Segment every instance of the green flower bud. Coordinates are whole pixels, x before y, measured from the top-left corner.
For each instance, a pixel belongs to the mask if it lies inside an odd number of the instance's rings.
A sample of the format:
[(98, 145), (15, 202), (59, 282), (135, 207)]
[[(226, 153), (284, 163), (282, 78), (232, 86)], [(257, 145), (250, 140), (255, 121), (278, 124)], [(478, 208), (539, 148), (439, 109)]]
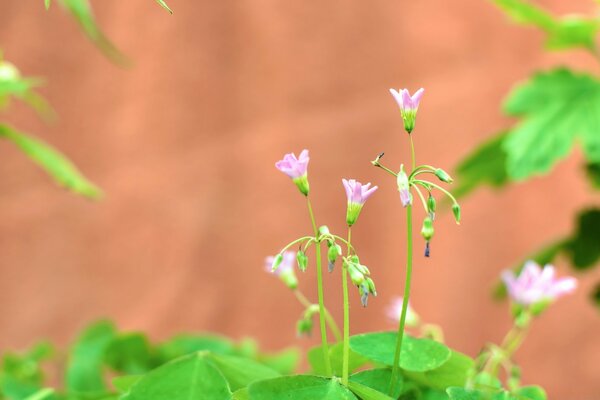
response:
[(299, 250), (296, 255), (297, 265), (298, 263), (298, 268), (303, 272), (305, 272), (307, 267), (308, 262), (308, 258), (304, 252), (305, 251)]
[(443, 182), (448, 183), (452, 183), (453, 181), (452, 177), (446, 172), (442, 169), (441, 168), (437, 168), (434, 173), (438, 178), (440, 180)]
[(297, 323), (297, 333), (298, 337), (309, 336), (311, 336), (313, 327), (313, 323), (312, 318), (301, 318)]
[(427, 202), (427, 210), (432, 220), (435, 219), (436, 205), (436, 201), (434, 197), (433, 197), (430, 192)]
[(452, 207), (452, 211), (454, 215), (455, 220), (457, 224), (460, 224), (461, 218), (461, 209), (459, 204), (458, 203), (454, 203)]
[(341, 246), (340, 246), (336, 244), (331, 244), (328, 250), (328, 270), (330, 273), (333, 272), (334, 267), (338, 256), (341, 255), (342, 251)]
[(283, 260), (283, 255), (281, 252), (274, 257), (271, 270), (272, 270), (272, 272), (276, 271), (279, 266)]
[(422, 226), (421, 233), (421, 234), (424, 238), (427, 241), (431, 240), (434, 234), (433, 220), (428, 216), (424, 219)]
[(321, 236), (329, 234), (330, 232), (329, 228), (325, 225), (323, 225), (318, 228), (319, 237), (320, 236)]
[(365, 277), (363, 273), (362, 273), (356, 268), (355, 264), (349, 263), (351, 264), (347, 264), (347, 267), (350, 278), (352, 282), (355, 286), (360, 286), (365, 281)]

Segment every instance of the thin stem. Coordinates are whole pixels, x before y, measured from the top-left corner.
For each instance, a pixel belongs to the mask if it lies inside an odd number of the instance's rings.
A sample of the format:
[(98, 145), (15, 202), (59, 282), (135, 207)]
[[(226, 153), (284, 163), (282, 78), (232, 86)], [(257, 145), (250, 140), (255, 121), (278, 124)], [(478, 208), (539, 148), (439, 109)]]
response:
[(348, 246), (350, 253), (350, 250), (356, 254), (356, 252), (352, 244), (345, 239), (337, 235), (328, 235), (335, 239), (339, 240)]
[[(338, 342), (342, 340), (342, 336), (339, 328), (335, 320), (327, 309), (325, 307), (325, 315), (326, 321), (330, 329)], [(295, 289), (294, 293), (299, 302), (306, 308), (313, 306), (313, 303), (310, 302), (299, 289)]]
[(373, 165), (382, 169), (395, 177), (397, 177), (397, 173), (379, 163), (378, 161), (373, 161), (372, 163)]
[[(322, 343), (322, 348), (326, 375), (331, 376), (332, 374), (331, 362), (329, 356), (329, 349), (327, 337), (326, 322), (326, 315), (324, 302), (323, 279), (321, 260), (321, 244), (317, 242), (316, 249), (317, 280), (320, 327)], [(319, 235), (310, 200), (307, 196), (307, 204), (316, 240)]]
[(412, 271), (412, 254), (413, 250), (412, 237), (412, 206), (408, 205), (406, 208), (407, 222), (407, 250), (405, 286), (401, 316), (399, 324), (392, 374), (390, 385), (390, 395), (393, 396), (396, 388), (396, 384), (398, 380), (400, 361), (400, 357), (405, 325), (406, 317), (410, 295)]
[(291, 242), (281, 249), (280, 253), (282, 253), (292, 246), (298, 243), (306, 240), (310, 241), (315, 239), (309, 236), (304, 236), (306, 237), (302, 237)]
[(411, 154), (412, 166), (411, 170), (414, 170), (416, 166), (415, 150), (414, 145), (412, 134), (409, 134), (411, 150)]
[(426, 213), (429, 211), (426, 200), (425, 199), (419, 188), (415, 185), (412, 187), (414, 187), (419, 196), (421, 200)]
[[(342, 384), (346, 386), (348, 385), (349, 368), (349, 338), (350, 334), (349, 329), (350, 320), (349, 309), (349, 300), (347, 276), (347, 270), (345, 264), (342, 268), (343, 300), (343, 306), (344, 304), (343, 313), (343, 352), (342, 375)], [(348, 257), (350, 254), (351, 232), (351, 226), (348, 227), (347, 253)]]
[(428, 181), (418, 180), (416, 179), (412, 182), (420, 184), (425, 187), (427, 188), (427, 186), (431, 186), (439, 190), (445, 194), (452, 199), (454, 203), (458, 203), (455, 197), (448, 191), (442, 187), (434, 183)]

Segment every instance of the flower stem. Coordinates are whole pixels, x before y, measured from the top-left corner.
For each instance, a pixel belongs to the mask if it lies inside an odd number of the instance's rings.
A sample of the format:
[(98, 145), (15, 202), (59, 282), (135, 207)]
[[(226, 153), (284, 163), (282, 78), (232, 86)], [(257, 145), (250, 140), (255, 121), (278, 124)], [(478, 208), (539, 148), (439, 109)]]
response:
[(412, 205), (408, 205), (406, 208), (407, 222), (407, 249), (406, 272), (405, 286), (401, 316), (399, 324), (395, 353), (390, 386), (390, 394), (392, 397), (395, 391), (399, 373), (400, 359), (401, 350), (407, 312), (410, 295), (412, 271), (412, 253), (413, 249), (412, 238)]
[[(343, 313), (343, 352), (342, 375), (342, 384), (346, 386), (348, 385), (349, 368), (349, 338), (350, 334), (349, 329), (350, 320), (349, 307), (349, 300), (347, 276), (347, 270), (345, 264), (342, 268), (343, 300), (343, 306), (344, 304)], [(350, 256), (351, 231), (351, 227), (348, 227), (347, 251), (347, 255)]]
[(413, 170), (415, 170), (416, 166), (415, 150), (414, 145), (412, 134), (409, 134), (411, 151), (412, 169)]
[[(341, 332), (335, 320), (327, 309), (325, 307), (325, 315), (326, 321), (331, 331), (338, 342), (342, 340)], [(299, 289), (295, 289), (294, 293), (299, 302), (306, 308), (307, 308), (313, 305), (304, 295)]]
[[(331, 363), (329, 355), (329, 349), (327, 337), (326, 322), (326, 315), (324, 302), (323, 279), (321, 260), (321, 244), (317, 242), (316, 249), (317, 281), (320, 327), (322, 343), (322, 348), (326, 375), (331, 376), (332, 372)], [(313, 227), (316, 241), (318, 241), (319, 234), (310, 200), (307, 196), (307, 203), (310, 216)]]

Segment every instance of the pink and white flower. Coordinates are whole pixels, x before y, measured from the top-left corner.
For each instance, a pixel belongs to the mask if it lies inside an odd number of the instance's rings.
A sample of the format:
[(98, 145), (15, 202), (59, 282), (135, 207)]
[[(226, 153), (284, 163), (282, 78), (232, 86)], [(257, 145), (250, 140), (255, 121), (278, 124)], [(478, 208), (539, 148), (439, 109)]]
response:
[(300, 191), (306, 196), (309, 194), (309, 185), (307, 177), (307, 172), (308, 164), (310, 159), (308, 150), (304, 149), (297, 158), (294, 153), (285, 154), (282, 160), (278, 161), (275, 165), (277, 169), (289, 176), (294, 182)]
[(424, 93), (424, 89), (420, 88), (411, 96), (407, 89), (398, 89), (400, 90), (390, 89), (390, 91), (400, 108), (401, 114), (404, 122), (405, 130), (410, 134), (414, 128), (416, 119), (416, 116), (421, 99)]
[(376, 186), (371, 187), (371, 183), (363, 184), (353, 179), (348, 180), (342, 179), (343, 184), (346, 192), (348, 202), (347, 207), (347, 222), (349, 226), (352, 226), (356, 221), (361, 211), (362, 207), (367, 200), (379, 187)]

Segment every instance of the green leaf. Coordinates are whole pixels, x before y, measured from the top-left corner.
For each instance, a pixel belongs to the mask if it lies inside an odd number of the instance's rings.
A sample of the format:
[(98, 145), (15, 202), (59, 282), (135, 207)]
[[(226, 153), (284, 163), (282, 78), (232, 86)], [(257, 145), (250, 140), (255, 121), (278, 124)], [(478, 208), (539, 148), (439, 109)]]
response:
[(570, 257), (573, 264), (576, 268), (581, 270), (590, 268), (597, 264), (600, 259), (600, 227), (600, 208), (596, 209), (589, 209), (579, 214), (577, 230), (571, 239), (565, 244), (565, 250)]
[(123, 393), (129, 391), (131, 387), (141, 379), (144, 375), (124, 375), (122, 376), (118, 376), (113, 378), (111, 382), (113, 386), (118, 392)]
[(160, 359), (164, 362), (172, 360), (188, 354), (200, 351), (209, 351), (216, 354), (234, 354), (234, 344), (229, 340), (220, 336), (206, 335), (199, 336), (191, 335), (179, 335), (159, 345), (156, 349), (159, 355)]
[(294, 348), (290, 348), (273, 354), (259, 354), (257, 360), (261, 363), (284, 375), (288, 375), (293, 373), (297, 367), (300, 359), (300, 353), (298, 349)]
[[(317, 346), (310, 349), (307, 354), (307, 357), (313, 373), (320, 375), (326, 375), (325, 363), (324, 363), (322, 347), (321, 346)], [(343, 344), (342, 342), (329, 346), (329, 357), (331, 362), (333, 374), (340, 376), (342, 375), (343, 365)], [(350, 348), (349, 355), (349, 372), (351, 373), (362, 366), (363, 366), (369, 362), (369, 360), (354, 351)]]
[(381, 392), (359, 383), (350, 381), (348, 385), (351, 391), (357, 395), (364, 400), (393, 400), (393, 398)]
[(89, 0), (61, 0), (63, 5), (74, 18), (77, 22), (85, 34), (106, 57), (117, 64), (124, 65), (129, 64), (129, 61), (107, 37), (98, 26), (95, 20)]
[(523, 117), (522, 122), (518, 124), (503, 142), (503, 148), (507, 154), (507, 171), (512, 180), (521, 180), (534, 175), (548, 172), (556, 162), (568, 155), (576, 139), (581, 141), (588, 162), (600, 162), (600, 82), (588, 75), (574, 73), (565, 69), (558, 69), (550, 72), (536, 74), (530, 81), (517, 88), (510, 96), (505, 105), (506, 111), (510, 114)]
[(536, 26), (547, 34), (546, 47), (550, 50), (557, 50), (576, 47), (581, 47), (589, 50), (594, 51), (595, 47), (595, 36), (600, 26), (599, 20), (576, 16), (568, 16), (561, 18), (554, 17), (553, 15), (527, 1), (521, 0), (493, 0), (500, 8), (506, 12), (509, 17), (518, 23)]
[(107, 390), (103, 375), (103, 362), (105, 353), (112, 341), (116, 336), (116, 330), (113, 324), (107, 321), (100, 321), (86, 328), (77, 341), (70, 352), (66, 374), (66, 386), (68, 390), (77, 393), (89, 393), (93, 395), (104, 394)]
[(591, 298), (594, 304), (600, 309), (600, 283), (597, 283), (591, 294)]
[(222, 400), (230, 400), (232, 395), (227, 382), (221, 373), (207, 358), (205, 352), (185, 356), (164, 365), (150, 372), (132, 386), (129, 392), (121, 396), (121, 400), (190, 400), (199, 399)]
[(246, 358), (224, 355), (210, 354), (205, 357), (211, 360), (228, 382), (230, 387), (234, 391), (240, 389), (256, 381), (279, 377), (279, 373), (255, 361)]
[[(451, 352), (447, 347), (440, 343), (427, 339), (419, 339), (404, 335), (400, 358), (400, 367), (405, 370), (410, 371), (420, 372), (432, 370), (437, 368), (444, 364), (451, 356)], [(350, 346), (352, 350), (369, 359), (389, 366), (393, 365), (396, 342), (397, 337), (396, 332), (380, 332), (357, 335), (350, 338)]]
[(173, 14), (173, 12), (169, 7), (164, 0), (156, 0), (156, 2), (169, 12), (171, 14)]
[(547, 398), (546, 391), (545, 393), (544, 389), (538, 386), (525, 386), (515, 391), (515, 396), (520, 400), (546, 400)]
[(466, 157), (456, 168), (458, 186), (453, 190), (453, 194), (458, 197), (462, 197), (468, 194), (478, 186), (486, 184), (495, 187), (501, 187), (509, 182), (508, 176), (506, 170), (506, 161), (507, 157), (502, 144), (510, 132), (504, 131), (483, 143)]
[(438, 368), (428, 371), (418, 373), (409, 371), (405, 372), (408, 377), (417, 382), (428, 387), (439, 390), (445, 390), (449, 387), (454, 386), (465, 386), (470, 370), (474, 365), (474, 361), (468, 356), (453, 350), (450, 359)]
[(104, 359), (105, 363), (118, 372), (129, 374), (141, 374), (147, 372), (157, 366), (156, 361), (154, 357), (153, 350), (145, 335), (138, 333), (130, 333), (118, 336), (112, 341), (106, 350)]
[(253, 383), (248, 388), (250, 400), (313, 400), (317, 399), (322, 400), (356, 400), (357, 398), (347, 389), (340, 384), (337, 378), (329, 379), (317, 376), (305, 375), (296, 375), (276, 378)]
[(600, 163), (588, 163), (585, 168), (586, 170), (587, 175), (590, 181), (593, 188), (597, 190), (600, 190)]
[(38, 139), (33, 138), (6, 125), (0, 124), (0, 138), (4, 138), (9, 140), (22, 150), (27, 156), (45, 170), (57, 183), (73, 192), (89, 198), (95, 199), (100, 197), (102, 193), (100, 189), (84, 177), (74, 164), (63, 155), (47, 144)]
[[(391, 370), (387, 368), (382, 368), (378, 369), (372, 369), (359, 372), (350, 376), (349, 380), (352, 385), (359, 384), (381, 393), (385, 393), (387, 397), (390, 386), (391, 378)], [(393, 398), (398, 398), (403, 388), (403, 380), (401, 375), (398, 376), (398, 381), (395, 387), (395, 391), (393, 394)], [(362, 397), (361, 393), (350, 386), (353, 391)]]
[(0, 394), (4, 394), (7, 398), (17, 400), (24, 399), (37, 393), (43, 388), (44, 376), (42, 362), (51, 357), (53, 350), (50, 344), (45, 342), (41, 342), (23, 354), (9, 353), (4, 354), (0, 371)]
[(10, 105), (12, 98), (19, 99), (32, 108), (39, 116), (48, 121), (55, 119), (55, 112), (47, 102), (35, 89), (43, 84), (43, 80), (36, 78), (22, 77), (18, 69), (11, 63), (3, 60), (0, 54), (0, 109), (5, 109)]
[(27, 397), (25, 400), (46, 400), (53, 396), (55, 392), (54, 389), (46, 388), (45, 388)]
[(243, 388), (238, 390), (233, 393), (232, 400), (250, 400), (250, 397), (248, 392), (248, 388)]

